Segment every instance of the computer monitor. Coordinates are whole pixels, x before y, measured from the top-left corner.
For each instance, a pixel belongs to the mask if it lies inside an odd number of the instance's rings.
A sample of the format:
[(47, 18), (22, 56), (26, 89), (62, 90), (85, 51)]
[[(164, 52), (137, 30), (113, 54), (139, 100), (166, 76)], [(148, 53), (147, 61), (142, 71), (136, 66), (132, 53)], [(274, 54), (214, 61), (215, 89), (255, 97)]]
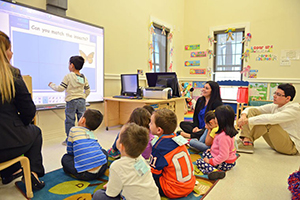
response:
[(172, 90), (172, 97), (180, 97), (180, 95), (178, 83), (177, 76), (175, 72), (161, 72), (157, 73), (146, 73), (146, 76), (149, 88), (150, 87), (161, 87), (165, 88), (166, 87), (170, 87)]
[(128, 96), (136, 96), (138, 95), (139, 85), (139, 81), (138, 74), (121, 74), (121, 95)]

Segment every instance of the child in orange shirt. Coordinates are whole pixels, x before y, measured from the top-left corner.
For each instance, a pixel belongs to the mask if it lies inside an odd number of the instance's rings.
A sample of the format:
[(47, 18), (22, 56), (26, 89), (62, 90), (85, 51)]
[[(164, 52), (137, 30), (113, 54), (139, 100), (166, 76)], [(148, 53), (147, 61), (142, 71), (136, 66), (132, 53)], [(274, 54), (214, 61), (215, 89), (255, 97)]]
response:
[(193, 191), (195, 184), (196, 180), (193, 171), (193, 165), (190, 156), (184, 142), (182, 141), (183, 137), (173, 134), (177, 126), (177, 118), (174, 112), (170, 110), (166, 109), (160, 109), (155, 111), (154, 111), (151, 117), (151, 121), (149, 125), (151, 133), (158, 136), (158, 139), (153, 141), (152, 153), (150, 157), (150, 161), (151, 171), (161, 196), (165, 196), (169, 198), (177, 198), (184, 197), (188, 195)]

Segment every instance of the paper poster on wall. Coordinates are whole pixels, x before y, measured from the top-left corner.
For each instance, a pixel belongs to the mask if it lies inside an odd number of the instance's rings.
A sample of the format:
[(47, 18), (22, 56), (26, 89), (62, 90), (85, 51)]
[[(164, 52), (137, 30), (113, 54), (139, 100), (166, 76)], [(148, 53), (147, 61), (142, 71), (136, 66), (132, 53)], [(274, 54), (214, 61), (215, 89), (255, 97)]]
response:
[(250, 70), (248, 76), (248, 78), (257, 78), (258, 70)]
[(191, 57), (206, 57), (206, 51), (199, 51), (197, 52), (191, 52)]
[(207, 83), (204, 81), (194, 81), (193, 80), (192, 85), (194, 89), (193, 94), (193, 98), (196, 99), (201, 96), (202, 96), (202, 88), (204, 88), (204, 85)]
[(300, 60), (300, 50), (281, 50), (281, 58), (285, 59), (294, 60)]
[(267, 100), (267, 83), (249, 83), (249, 100)]
[(281, 57), (280, 62), (280, 66), (290, 66), (291, 64), (291, 60), (290, 59), (285, 57)]
[(272, 52), (273, 48), (273, 45), (255, 45), (257, 46), (252, 46), (250, 52), (251, 53), (259, 53)]
[(200, 44), (197, 44), (193, 45), (185, 45), (185, 50), (196, 50), (200, 49)]
[(283, 84), (281, 83), (270, 83), (269, 98), (269, 100), (273, 100), (274, 99), (273, 96), (274, 93), (277, 89), (278, 85)]
[(185, 66), (188, 67), (196, 66), (200, 66), (200, 60), (196, 60), (194, 61), (185, 61)]
[(198, 74), (205, 75), (206, 73), (206, 69), (195, 68), (191, 68), (193, 69), (190, 69), (190, 74)]
[(271, 54), (258, 54), (257, 58), (256, 56), (256, 61), (276, 61), (277, 59), (277, 55)]

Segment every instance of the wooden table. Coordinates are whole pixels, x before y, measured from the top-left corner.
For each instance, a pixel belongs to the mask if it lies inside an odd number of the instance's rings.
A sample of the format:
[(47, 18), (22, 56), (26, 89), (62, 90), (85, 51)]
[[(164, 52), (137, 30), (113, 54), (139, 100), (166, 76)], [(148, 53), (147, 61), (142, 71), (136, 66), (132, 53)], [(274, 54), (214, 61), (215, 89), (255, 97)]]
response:
[(178, 124), (182, 121), (184, 120), (185, 101), (185, 97), (166, 99), (167, 100), (153, 99), (125, 99), (109, 97), (104, 97), (104, 101), (105, 109), (104, 118), (106, 129), (108, 131), (108, 127), (117, 125), (122, 124), (120, 125), (126, 124), (128, 120), (130, 115), (134, 109), (138, 107), (142, 107), (145, 105), (150, 105), (154, 107), (156, 109), (167, 108), (173, 111), (174, 111), (177, 116)]

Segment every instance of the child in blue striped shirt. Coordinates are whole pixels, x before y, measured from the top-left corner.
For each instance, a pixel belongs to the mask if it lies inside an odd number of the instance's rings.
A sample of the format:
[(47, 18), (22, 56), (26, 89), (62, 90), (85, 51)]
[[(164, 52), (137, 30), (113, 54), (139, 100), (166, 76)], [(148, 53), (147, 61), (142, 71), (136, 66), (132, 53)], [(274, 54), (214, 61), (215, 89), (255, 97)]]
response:
[(80, 119), (77, 126), (71, 128), (67, 140), (67, 153), (63, 156), (61, 161), (63, 168), (64, 172), (73, 176), (81, 180), (93, 180), (98, 178), (103, 175), (107, 168), (107, 161), (108, 155), (106, 151), (99, 144), (97, 139), (92, 131), (96, 130), (102, 122), (103, 116), (100, 111), (93, 109), (87, 109), (84, 114)]

